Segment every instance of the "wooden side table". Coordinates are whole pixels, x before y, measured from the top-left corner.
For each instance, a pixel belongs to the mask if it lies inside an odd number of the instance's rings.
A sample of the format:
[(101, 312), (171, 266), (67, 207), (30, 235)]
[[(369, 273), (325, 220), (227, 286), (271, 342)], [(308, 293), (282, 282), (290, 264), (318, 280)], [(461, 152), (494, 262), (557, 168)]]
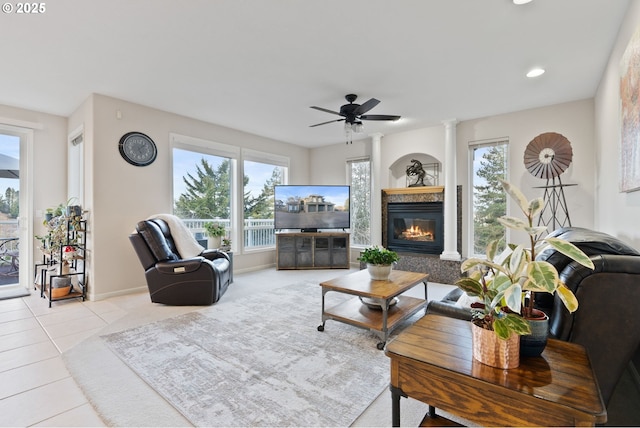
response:
[(504, 370), (485, 365), (472, 358), (470, 322), (436, 315), (427, 315), (401, 333), (387, 345), (385, 352), (391, 361), (392, 422), (394, 426), (400, 426), (400, 397), (411, 397), (430, 405), (430, 412), (425, 419), (435, 416), (434, 408), (438, 408), (482, 426), (589, 426), (606, 423), (607, 413), (585, 349), (581, 345), (550, 339), (541, 357), (522, 357), (519, 368)]

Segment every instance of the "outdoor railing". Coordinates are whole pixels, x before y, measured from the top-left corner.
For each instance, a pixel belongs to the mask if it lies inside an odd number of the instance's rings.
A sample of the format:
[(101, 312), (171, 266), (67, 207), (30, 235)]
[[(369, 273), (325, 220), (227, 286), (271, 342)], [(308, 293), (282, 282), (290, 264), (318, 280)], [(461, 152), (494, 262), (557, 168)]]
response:
[[(275, 233), (273, 219), (244, 219), (243, 236), (243, 244), (244, 248), (249, 248), (271, 246), (275, 246)], [(192, 232), (197, 239), (206, 239), (207, 237), (203, 224), (213, 222), (222, 225), (226, 229), (226, 233), (224, 237), (229, 238), (231, 230), (230, 220), (220, 219), (182, 219), (185, 224)]]
[(0, 238), (16, 238), (19, 236), (18, 219), (14, 219), (12, 220), (0, 220)]

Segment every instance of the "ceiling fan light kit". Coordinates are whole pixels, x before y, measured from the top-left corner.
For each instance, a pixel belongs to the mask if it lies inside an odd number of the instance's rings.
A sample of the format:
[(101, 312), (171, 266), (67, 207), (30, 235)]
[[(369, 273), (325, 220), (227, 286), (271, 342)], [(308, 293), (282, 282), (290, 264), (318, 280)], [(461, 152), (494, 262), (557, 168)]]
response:
[(401, 116), (393, 115), (367, 115), (365, 114), (379, 104), (379, 100), (372, 98), (362, 104), (355, 104), (354, 102), (358, 96), (354, 94), (347, 94), (345, 97), (348, 103), (341, 106), (339, 112), (315, 106), (311, 106), (311, 108), (328, 113), (338, 115), (343, 119), (337, 119), (312, 125), (309, 127), (315, 127), (331, 123), (345, 121), (344, 127), (347, 138), (347, 143), (351, 142), (352, 133), (360, 133), (364, 131), (363, 120), (385, 121), (397, 121)]

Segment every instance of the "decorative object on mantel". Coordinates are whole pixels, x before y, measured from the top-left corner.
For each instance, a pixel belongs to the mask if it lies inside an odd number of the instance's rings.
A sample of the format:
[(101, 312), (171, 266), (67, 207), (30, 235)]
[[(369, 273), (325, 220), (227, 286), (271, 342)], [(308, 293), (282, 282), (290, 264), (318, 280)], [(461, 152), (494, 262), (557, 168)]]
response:
[(564, 193), (564, 187), (575, 186), (575, 184), (563, 184), (560, 176), (571, 164), (573, 152), (569, 140), (561, 134), (549, 132), (538, 135), (530, 142), (525, 150), (524, 157), (524, 164), (528, 171), (536, 177), (546, 179), (546, 185), (538, 187), (544, 189), (544, 206), (539, 215), (538, 225), (551, 226), (551, 231), (561, 227), (572, 226)]
[(367, 269), (370, 275), (373, 280), (381, 280), (386, 281), (391, 273), (393, 266), (393, 264), (399, 260), (398, 254), (395, 251), (389, 250), (383, 247), (375, 246), (364, 249), (358, 260), (367, 264)]
[[(534, 292), (546, 292), (552, 294), (556, 292), (568, 310), (573, 313), (578, 307), (578, 302), (572, 291), (559, 279), (559, 275), (555, 267), (547, 261), (536, 261), (536, 254), (549, 246), (586, 267), (593, 269), (594, 265), (590, 258), (573, 244), (558, 238), (535, 238), (546, 230), (546, 226), (533, 226), (533, 219), (543, 207), (542, 197), (528, 201), (519, 189), (503, 181), (504, 190), (515, 200), (525, 216), (525, 221), (518, 218), (506, 216), (497, 219), (501, 224), (511, 229), (524, 231), (528, 234), (531, 247), (526, 250), (523, 245), (509, 244), (501, 254), (497, 255), (498, 240), (493, 241), (487, 246), (486, 259), (470, 258), (463, 262), (461, 270), (470, 276), (459, 279), (456, 283), (466, 294), (480, 300), (471, 304), (473, 315), (472, 323), (481, 328), (494, 331), (493, 337), (497, 341), (492, 352), (487, 352), (487, 345), (473, 344), (474, 358), (485, 364), (501, 368), (510, 368), (517, 367), (519, 354), (523, 353), (522, 346), (515, 346), (511, 341), (518, 341), (532, 332), (530, 325), (534, 316)], [(546, 343), (547, 328), (543, 327), (544, 338), (532, 337), (533, 349), (525, 348), (524, 352), (529, 356), (538, 356), (543, 350)], [(476, 340), (475, 332), (472, 337)], [(544, 322), (548, 322), (546, 315)]]
[(407, 186), (408, 187), (437, 186), (439, 173), (439, 165), (436, 163), (424, 164), (416, 159), (411, 159), (411, 165), (406, 166)]

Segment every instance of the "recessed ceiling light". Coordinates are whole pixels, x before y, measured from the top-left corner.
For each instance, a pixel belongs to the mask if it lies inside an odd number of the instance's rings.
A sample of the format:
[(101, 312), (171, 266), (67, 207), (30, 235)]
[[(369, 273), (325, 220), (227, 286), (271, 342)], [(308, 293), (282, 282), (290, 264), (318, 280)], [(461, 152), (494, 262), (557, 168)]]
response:
[(532, 1), (533, 0), (513, 0), (513, 3), (517, 5), (521, 5), (526, 4)]
[(533, 68), (525, 75), (530, 78), (537, 77), (545, 73), (545, 70), (541, 68)]

